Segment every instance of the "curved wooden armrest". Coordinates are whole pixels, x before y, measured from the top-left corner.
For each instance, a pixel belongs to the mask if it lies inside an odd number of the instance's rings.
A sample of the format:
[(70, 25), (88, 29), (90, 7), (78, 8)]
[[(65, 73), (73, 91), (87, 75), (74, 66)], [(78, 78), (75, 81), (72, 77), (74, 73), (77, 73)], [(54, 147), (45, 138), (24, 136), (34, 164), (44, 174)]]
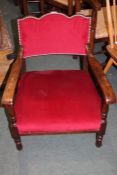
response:
[(106, 77), (104, 73), (101, 65), (96, 59), (92, 53), (88, 51), (88, 59), (89, 65), (93, 74), (96, 79), (99, 86), (103, 95), (104, 99), (107, 105), (108, 104), (112, 104), (116, 102), (116, 96), (111, 85)]
[(91, 7), (97, 11), (101, 9), (101, 3), (100, 5), (99, 0), (84, 0), (84, 2), (88, 3)]
[(19, 79), (22, 68), (23, 58), (22, 60), (23, 53), (23, 49), (21, 48), (20, 47), (17, 58), (16, 59), (13, 63), (11, 67), (11, 70), (9, 75), (8, 78), (5, 88), (3, 93), (2, 100), (1, 104), (4, 105), (14, 104), (13, 103), (14, 95), (17, 85), (17, 83)]

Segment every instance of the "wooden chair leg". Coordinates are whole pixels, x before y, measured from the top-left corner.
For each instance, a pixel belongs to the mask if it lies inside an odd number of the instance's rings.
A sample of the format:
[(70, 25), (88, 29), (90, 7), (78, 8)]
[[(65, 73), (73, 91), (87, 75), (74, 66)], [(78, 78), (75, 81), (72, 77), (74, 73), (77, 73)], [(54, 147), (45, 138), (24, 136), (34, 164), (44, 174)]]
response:
[(79, 57), (77, 55), (73, 55), (73, 59), (77, 59)]
[(104, 73), (106, 74), (109, 70), (113, 63), (113, 58), (110, 58), (104, 69)]
[(107, 120), (108, 106), (107, 104), (103, 104), (102, 111), (101, 125), (101, 126), (100, 130), (96, 133), (96, 145), (97, 147), (101, 147), (102, 145), (103, 137), (104, 137), (107, 125)]
[(8, 105), (6, 106), (5, 107), (5, 108), (8, 120), (9, 124), (9, 128), (12, 138), (13, 138), (16, 145), (16, 147), (18, 150), (22, 150), (22, 145), (20, 137), (18, 130), (16, 126), (16, 121), (14, 115), (15, 117), (15, 115), (12, 105)]
[(96, 147), (100, 148), (102, 145), (103, 135), (99, 133), (96, 133)]

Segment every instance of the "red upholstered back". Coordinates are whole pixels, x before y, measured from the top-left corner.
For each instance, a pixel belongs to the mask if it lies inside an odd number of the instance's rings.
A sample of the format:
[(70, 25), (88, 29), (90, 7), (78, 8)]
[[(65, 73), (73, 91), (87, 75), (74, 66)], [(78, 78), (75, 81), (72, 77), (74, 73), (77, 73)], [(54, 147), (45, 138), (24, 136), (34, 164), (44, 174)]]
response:
[(75, 15), (71, 17), (68, 17), (62, 14), (58, 13), (49, 13), (49, 14), (42, 16), (44, 17), (38, 18), (29, 16), (18, 20), (19, 39), (20, 45), (24, 46), (24, 58), (32, 56), (42, 55), (53, 54), (68, 54), (85, 55), (86, 53), (86, 43), (87, 45), (89, 39), (90, 23), (90, 18), (79, 15)]

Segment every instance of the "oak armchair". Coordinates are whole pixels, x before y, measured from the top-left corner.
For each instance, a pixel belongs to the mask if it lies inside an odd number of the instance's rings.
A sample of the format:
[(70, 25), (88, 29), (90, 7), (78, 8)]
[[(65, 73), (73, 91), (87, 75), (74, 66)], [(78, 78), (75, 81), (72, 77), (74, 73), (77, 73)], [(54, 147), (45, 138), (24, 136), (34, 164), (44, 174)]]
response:
[[(19, 42), (20, 48), (16, 59), (12, 65), (11, 69), (2, 99), (2, 104), (4, 107), (7, 115), (10, 131), (18, 150), (22, 150), (21, 136), (27, 135), (48, 134), (52, 134), (92, 132), (96, 133), (96, 146), (100, 147), (102, 144), (103, 137), (105, 133), (107, 122), (107, 114), (109, 107), (109, 105), (116, 102), (116, 97), (112, 88), (103, 71), (101, 66), (92, 53), (90, 46), (91, 39), (90, 36), (92, 22), (90, 17), (85, 17), (81, 15), (77, 15), (69, 17), (60, 13), (49, 13), (40, 18), (32, 17), (27, 17), (18, 20)], [(84, 66), (82, 70), (43, 70), (26, 72), (23, 70), (25, 60), (33, 56), (46, 55), (50, 54), (59, 54), (82, 55)]]

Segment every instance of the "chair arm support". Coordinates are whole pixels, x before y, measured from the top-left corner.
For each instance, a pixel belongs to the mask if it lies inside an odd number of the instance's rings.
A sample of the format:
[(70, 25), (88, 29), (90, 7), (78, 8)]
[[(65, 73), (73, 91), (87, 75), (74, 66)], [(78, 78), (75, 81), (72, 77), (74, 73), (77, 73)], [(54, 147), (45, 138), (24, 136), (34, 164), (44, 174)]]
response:
[(105, 75), (103, 71), (102, 67), (98, 61), (96, 59), (93, 54), (89, 53), (88, 54), (88, 60), (91, 71), (93, 74), (93, 75), (97, 81), (98, 84), (101, 90), (102, 94), (104, 98), (105, 103), (108, 104), (112, 104), (116, 102), (116, 96), (111, 85)]
[(84, 0), (84, 2), (88, 3), (91, 7), (97, 11), (101, 9), (101, 3), (100, 5), (99, 0)]
[(13, 101), (15, 92), (17, 85), (17, 83), (19, 79), (21, 73), (23, 60), (22, 58), (23, 54), (23, 49), (21, 48), (20, 47), (17, 58), (16, 59), (11, 66), (11, 70), (9, 74), (5, 88), (3, 94), (1, 102), (2, 105), (9, 105), (13, 104)]

